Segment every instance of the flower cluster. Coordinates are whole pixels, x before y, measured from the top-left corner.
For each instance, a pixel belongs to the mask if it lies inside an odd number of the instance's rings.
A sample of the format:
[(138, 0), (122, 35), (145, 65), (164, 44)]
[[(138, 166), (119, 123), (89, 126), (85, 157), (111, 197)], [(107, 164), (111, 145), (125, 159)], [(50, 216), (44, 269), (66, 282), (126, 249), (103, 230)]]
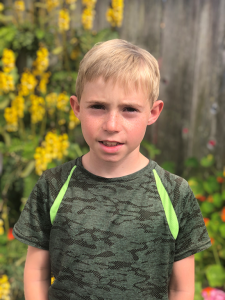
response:
[(9, 300), (11, 299), (10, 294), (10, 285), (7, 275), (4, 275), (0, 277), (0, 299), (5, 300)]
[(71, 108), (69, 115), (69, 129), (74, 129), (79, 123), (80, 125), (80, 120), (76, 117), (72, 109)]
[(59, 6), (60, 2), (59, 0), (47, 0), (46, 3), (48, 12), (52, 11), (53, 9)]
[(45, 72), (47, 73), (42, 74), (39, 84), (39, 86), (38, 87), (41, 93), (46, 94), (47, 90), (47, 83), (49, 82), (49, 78), (51, 75), (51, 73), (49, 72)]
[(36, 59), (33, 63), (34, 70), (33, 73), (35, 75), (41, 75), (45, 72), (49, 65), (49, 57), (48, 59), (49, 54), (48, 49), (44, 47), (42, 47), (35, 53), (37, 54), (37, 58)]
[(202, 295), (204, 299), (205, 300), (224, 300), (225, 298), (225, 293), (221, 290), (210, 287), (208, 287), (202, 290)]
[(69, 30), (70, 20), (70, 18), (69, 13), (67, 9), (61, 9), (59, 12), (59, 16), (58, 21), (59, 31), (62, 32)]
[(14, 4), (15, 10), (19, 12), (21, 12), (25, 10), (25, 5), (24, 1), (15, 1)]
[(3, 72), (8, 73), (12, 71), (15, 67), (15, 55), (13, 51), (9, 49), (5, 48), (3, 51), (2, 61), (3, 65)]
[(17, 131), (18, 129), (18, 119), (24, 117), (24, 108), (25, 110), (24, 98), (21, 96), (17, 96), (13, 99), (11, 107), (9, 107), (5, 108), (4, 115), (7, 125), (6, 126), (7, 131), (12, 132)]
[(52, 132), (48, 132), (46, 136), (44, 141), (42, 143), (41, 147), (36, 148), (35, 155), (34, 154), (35, 162), (36, 172), (39, 176), (40, 175), (47, 169), (47, 165), (54, 159), (62, 160), (63, 156), (67, 154), (67, 150), (69, 146), (68, 136), (69, 135), (65, 134), (59, 136), (56, 134)]
[(12, 107), (16, 107), (15, 108), (17, 112), (17, 114), (19, 118), (23, 118), (24, 116), (25, 102), (23, 97), (21, 96), (17, 96), (13, 99), (12, 103)]
[(45, 98), (46, 102), (47, 110), (50, 116), (52, 116), (54, 114), (55, 110), (55, 108), (57, 104), (58, 95), (55, 93), (52, 93), (48, 94)]
[(0, 12), (4, 10), (5, 7), (4, 6), (1, 2), (0, 4)]
[(13, 91), (15, 90), (14, 81), (12, 75), (2, 72), (0, 72), (0, 96), (3, 92), (5, 93), (9, 93), (7, 92)]
[(89, 30), (93, 28), (93, 24), (95, 13), (95, 5), (97, 0), (82, 0), (82, 3), (85, 7), (82, 13), (82, 24), (85, 29)]
[(11, 107), (9, 107), (5, 108), (4, 114), (4, 118), (5, 118), (7, 124), (6, 127), (7, 131), (12, 132), (14, 132), (18, 130), (18, 118), (17, 109), (13, 106)]
[(31, 104), (30, 108), (31, 118), (31, 123), (35, 124), (42, 120), (45, 114), (45, 102), (43, 97), (40, 97), (36, 95), (32, 94), (30, 97)]
[(19, 95), (22, 96), (26, 96), (30, 94), (31, 93), (33, 93), (36, 86), (38, 82), (37, 81), (36, 77), (29, 71), (25, 71), (21, 76), (21, 82), (19, 86)]
[(111, 5), (112, 7), (107, 10), (106, 15), (107, 21), (114, 27), (120, 27), (122, 25), (123, 15), (124, 1), (122, 0), (112, 0), (112, 4)]
[(69, 109), (67, 105), (69, 101), (69, 97), (66, 93), (65, 91), (64, 93), (60, 93), (58, 96), (57, 101), (57, 109), (63, 111), (67, 112)]
[(0, 235), (3, 235), (4, 233), (4, 225), (3, 227), (4, 223), (2, 219), (0, 219)]

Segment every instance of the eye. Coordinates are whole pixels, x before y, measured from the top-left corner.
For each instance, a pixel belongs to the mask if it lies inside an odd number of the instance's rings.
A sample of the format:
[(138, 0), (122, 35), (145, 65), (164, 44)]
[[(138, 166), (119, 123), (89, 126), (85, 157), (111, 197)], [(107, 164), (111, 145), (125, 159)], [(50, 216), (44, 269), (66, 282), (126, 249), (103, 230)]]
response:
[(103, 109), (104, 109), (104, 106), (102, 105), (95, 104), (97, 105), (92, 105), (91, 108), (94, 109), (98, 109), (96, 110)]
[(136, 109), (132, 107), (126, 107), (125, 106), (124, 111), (129, 112), (137, 112), (137, 109)]

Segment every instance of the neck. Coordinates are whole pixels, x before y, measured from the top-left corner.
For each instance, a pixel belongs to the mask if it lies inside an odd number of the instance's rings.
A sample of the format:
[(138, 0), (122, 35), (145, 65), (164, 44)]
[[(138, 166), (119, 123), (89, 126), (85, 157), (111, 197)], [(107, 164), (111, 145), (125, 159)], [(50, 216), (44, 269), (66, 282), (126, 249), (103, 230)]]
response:
[(136, 172), (140, 170), (146, 166), (149, 162), (149, 160), (138, 151), (138, 153), (132, 153), (122, 161), (121, 160), (116, 162), (99, 160), (92, 152), (89, 152), (82, 157), (82, 163), (84, 168), (92, 174), (106, 178), (113, 178), (125, 176)]

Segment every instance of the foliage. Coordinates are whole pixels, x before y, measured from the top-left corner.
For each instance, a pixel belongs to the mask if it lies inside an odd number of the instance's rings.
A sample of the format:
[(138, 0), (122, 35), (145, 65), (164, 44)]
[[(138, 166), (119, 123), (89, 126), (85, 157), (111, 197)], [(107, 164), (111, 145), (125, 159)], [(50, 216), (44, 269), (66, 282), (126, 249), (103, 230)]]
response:
[[(207, 229), (209, 235), (211, 239), (212, 247), (202, 252), (195, 254), (196, 268), (196, 284), (199, 292), (203, 288), (212, 287), (204, 293), (204, 295), (212, 293), (213, 296), (216, 293), (214, 288), (225, 290), (225, 209), (225, 168), (222, 172), (215, 167), (215, 161), (213, 155), (210, 154), (200, 160), (193, 158), (186, 159), (184, 177), (187, 179), (190, 186), (199, 202), (200, 207)], [(201, 299), (200, 292), (196, 296), (196, 300)], [(213, 297), (209, 299), (214, 299)]]
[[(0, 299), (23, 299), (23, 270), (27, 246), (15, 240), (12, 235), (12, 228), (25, 204), (28, 197), (42, 172), (86, 153), (88, 148), (82, 136), (79, 120), (75, 117), (69, 105), (69, 96), (75, 93), (75, 84), (79, 64), (85, 53), (97, 43), (118, 37), (115, 26), (121, 26), (123, 11), (123, 1), (113, 2), (112, 20), (108, 19), (112, 27), (97, 32), (92, 29), (95, 15), (96, 0), (80, 0), (82, 7), (82, 13), (80, 17), (80, 25), (75, 27), (73, 21), (76, 11), (77, 0), (34, 0), (27, 3), (23, 1), (7, 1), (7, 7), (0, 3), (0, 137), (0, 271)], [(79, 20), (75, 20), (77, 25)]]

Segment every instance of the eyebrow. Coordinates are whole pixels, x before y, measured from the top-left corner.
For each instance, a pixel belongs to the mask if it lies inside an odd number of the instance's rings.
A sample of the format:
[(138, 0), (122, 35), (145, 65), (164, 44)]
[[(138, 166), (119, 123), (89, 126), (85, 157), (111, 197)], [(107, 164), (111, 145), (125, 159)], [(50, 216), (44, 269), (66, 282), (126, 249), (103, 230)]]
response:
[[(85, 103), (89, 104), (106, 105), (106, 106), (110, 104), (109, 103), (104, 101), (105, 100), (90, 100)], [(138, 104), (135, 103), (125, 102), (120, 105), (118, 106), (128, 106), (142, 108), (142, 106)]]

